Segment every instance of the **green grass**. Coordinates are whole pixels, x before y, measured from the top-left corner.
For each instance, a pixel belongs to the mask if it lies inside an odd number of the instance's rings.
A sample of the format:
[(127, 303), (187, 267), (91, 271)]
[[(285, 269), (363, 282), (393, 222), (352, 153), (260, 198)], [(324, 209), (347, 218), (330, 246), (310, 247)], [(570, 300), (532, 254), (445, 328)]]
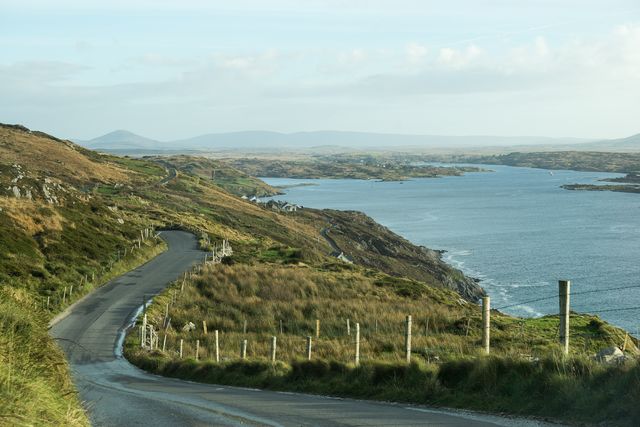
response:
[(438, 364), (415, 362), (408, 365), (403, 363), (365, 362), (358, 367), (347, 363), (327, 360), (278, 362), (274, 364), (263, 360), (245, 361), (228, 361), (218, 364), (211, 361), (197, 362), (191, 358), (184, 360), (168, 359), (159, 354), (144, 355), (137, 353), (128, 356), (131, 361), (146, 370), (167, 376), (209, 383), (313, 393), (328, 395), (395, 401), (472, 409), (501, 413), (559, 419), (573, 423), (633, 426), (640, 415), (640, 365), (635, 362), (606, 368), (584, 358), (549, 356), (534, 363), (509, 357), (484, 357), (454, 360)]
[[(593, 316), (576, 314), (571, 315), (571, 355), (561, 357), (557, 334), (559, 321), (557, 316), (523, 319), (492, 312), (492, 356), (485, 356), (481, 350), (481, 314), (478, 306), (463, 301), (455, 292), (431, 287), (420, 282), (394, 277), (353, 265), (325, 265), (320, 268), (282, 263), (282, 255), (288, 248), (279, 247), (265, 250), (273, 264), (210, 266), (183, 285), (178, 282), (155, 299), (147, 314), (150, 324), (161, 325), (167, 304), (173, 328), (159, 333), (167, 338), (166, 352), (141, 350), (137, 334), (129, 334), (125, 343), (125, 354), (130, 361), (145, 369), (159, 374), (205, 382), (437, 405), (558, 418), (570, 421), (615, 421), (621, 425), (631, 425), (628, 418), (639, 413), (634, 398), (640, 393), (640, 370), (634, 360), (621, 367), (604, 367), (591, 360), (590, 356), (603, 347), (622, 344), (626, 333)], [(412, 365), (404, 363), (404, 321), (407, 314), (413, 315)], [(360, 326), (360, 368), (354, 365), (354, 332), (356, 321)], [(213, 330), (220, 331), (221, 364), (214, 363)], [(269, 363), (271, 336), (278, 337), (277, 364)], [(306, 336), (313, 336), (312, 362), (304, 362)], [(242, 340), (248, 340), (248, 360), (240, 360), (239, 350)], [(630, 357), (637, 353), (636, 339), (630, 339), (626, 348)], [(184, 333), (180, 328), (189, 321), (197, 324), (196, 331)], [(182, 339), (185, 359), (180, 359), (177, 350)], [(195, 340), (199, 340), (199, 362), (195, 361)], [(315, 337), (316, 319), (320, 319), (320, 338)], [(347, 334), (346, 319), (350, 319), (351, 335)], [(601, 410), (589, 405), (589, 401), (598, 402)], [(207, 323), (208, 335), (203, 332), (202, 321)]]
[[(231, 183), (265, 189), (232, 167), (227, 178), (220, 163), (186, 157), (175, 160), (178, 177), (165, 185), (156, 185), (166, 173), (164, 167), (146, 160), (103, 156), (47, 138), (0, 126), (0, 152), (11, 154), (0, 156), (0, 188), (7, 189), (15, 172), (12, 162), (21, 164), (27, 175), (19, 185), (34, 188), (34, 200), (16, 199), (4, 190), (0, 195), (0, 424), (84, 425), (88, 423), (75, 394), (63, 356), (46, 333), (46, 323), (69, 304), (105, 281), (147, 260), (164, 247), (149, 241), (131, 256), (131, 247), (145, 226), (186, 229), (198, 234), (202, 246), (229, 238), (235, 254), (223, 265), (195, 277), (180, 295), (177, 284), (157, 298), (148, 313), (152, 324), (160, 324), (166, 303), (177, 296), (169, 311), (176, 328), (192, 320), (199, 328), (188, 336), (176, 329), (167, 333), (167, 353), (142, 353), (134, 333), (126, 339), (126, 354), (139, 365), (162, 374), (221, 382), (335, 394), (451, 405), (496, 410), (505, 406), (518, 413), (545, 413), (539, 406), (544, 387), (557, 386), (559, 401), (572, 392), (581, 403), (592, 399), (609, 407), (601, 414), (624, 415), (629, 399), (612, 399), (625, 385), (631, 397), (638, 395), (633, 365), (607, 371), (586, 361), (577, 372), (572, 362), (557, 359), (557, 317), (521, 320), (494, 312), (492, 338), (494, 358), (480, 357), (480, 310), (445, 285), (469, 280), (440, 261), (435, 251), (423, 251), (359, 214), (303, 210), (303, 214), (281, 215), (231, 195)], [(622, 343), (624, 332), (592, 316), (572, 315), (572, 360), (581, 360), (601, 347)], [(355, 265), (344, 264), (328, 256), (332, 249), (318, 233), (331, 222), (331, 236), (357, 260)], [(406, 314), (414, 315), (414, 365), (404, 366), (402, 327)], [(353, 336), (346, 335), (346, 318), (362, 327), (362, 367), (353, 367)], [(48, 178), (60, 181), (66, 189), (57, 191), (62, 203), (48, 204), (35, 188)], [(203, 319), (211, 330), (220, 329), (224, 363), (211, 365), (211, 335), (205, 336), (201, 326)], [(314, 335), (315, 319), (321, 319), (321, 337), (314, 341), (314, 362), (300, 362), (306, 335)], [(192, 357), (196, 339), (201, 339), (201, 363), (177, 359), (175, 351), (179, 339), (185, 339), (185, 355)], [(278, 364), (273, 368), (266, 360), (272, 335), (278, 335)], [(249, 362), (238, 361), (238, 351), (242, 339), (249, 339)], [(477, 389), (477, 378), (488, 376), (496, 391)], [(503, 378), (516, 378), (511, 395)], [(580, 387), (593, 387), (600, 380), (604, 389), (580, 391)], [(62, 295), (74, 285), (73, 295), (62, 301)], [(529, 356), (552, 363), (531, 364)], [(214, 167), (219, 182), (207, 178)], [(378, 248), (391, 248), (399, 255), (393, 256)], [(636, 340), (630, 341), (628, 351), (635, 351)], [(521, 364), (536, 368), (528, 372)], [(60, 154), (60, 159), (42, 152)]]
[(46, 318), (35, 313), (24, 294), (5, 287), (0, 289), (0, 366), (0, 425), (51, 425), (84, 426), (89, 424), (85, 414), (78, 404), (77, 397), (62, 352), (47, 334)]

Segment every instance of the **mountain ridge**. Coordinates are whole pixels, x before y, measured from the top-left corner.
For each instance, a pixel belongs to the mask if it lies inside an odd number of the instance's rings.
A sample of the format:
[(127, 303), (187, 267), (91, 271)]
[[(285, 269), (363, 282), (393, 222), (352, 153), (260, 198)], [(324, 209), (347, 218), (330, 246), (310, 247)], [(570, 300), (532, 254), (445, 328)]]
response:
[(210, 133), (168, 141), (161, 141), (145, 137), (126, 130), (119, 130), (88, 140), (74, 140), (77, 144), (94, 149), (117, 150), (127, 149), (136, 150), (191, 150), (292, 148), (305, 149), (330, 146), (359, 149), (374, 148), (437, 148), (446, 147), (459, 148), (464, 147), (524, 145), (576, 145), (594, 141), (589, 139), (544, 137), (538, 136), (500, 136), (478, 135), (455, 136), (381, 133), (325, 130), (287, 133), (255, 130), (219, 133)]

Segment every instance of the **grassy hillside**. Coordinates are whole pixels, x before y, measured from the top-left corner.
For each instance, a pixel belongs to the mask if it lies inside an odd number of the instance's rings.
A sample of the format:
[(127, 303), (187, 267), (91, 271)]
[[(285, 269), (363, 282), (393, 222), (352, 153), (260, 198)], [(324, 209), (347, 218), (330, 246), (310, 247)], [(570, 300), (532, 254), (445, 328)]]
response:
[(261, 197), (279, 194), (278, 190), (258, 179), (239, 171), (225, 162), (204, 157), (198, 157), (179, 155), (174, 156), (158, 157), (144, 157), (147, 159), (165, 164), (187, 174), (194, 175), (206, 180), (210, 180), (219, 187), (229, 192), (238, 196), (256, 196)]
[[(608, 425), (633, 425), (633, 419), (639, 415), (636, 398), (640, 396), (640, 371), (636, 362), (610, 367), (601, 366), (589, 359), (597, 350), (612, 345), (621, 346), (625, 339), (625, 332), (606, 324), (595, 316), (571, 314), (571, 356), (562, 357), (557, 344), (558, 316), (549, 316), (537, 319), (521, 319), (493, 312), (492, 357), (484, 356), (481, 351), (481, 314), (478, 306), (464, 301), (453, 291), (435, 288), (413, 280), (393, 277), (372, 269), (336, 262), (315, 266), (259, 262), (253, 265), (240, 264), (209, 266), (191, 279), (177, 283), (157, 298), (148, 313), (148, 321), (155, 325), (163, 325), (166, 308), (173, 328), (158, 331), (162, 341), (166, 335), (166, 350), (142, 350), (136, 330), (127, 337), (125, 353), (130, 360), (147, 370), (165, 375), (207, 382), (441, 405), (559, 418), (570, 421), (604, 422)], [(413, 364), (404, 363), (404, 321), (407, 314), (413, 315)], [(360, 366), (355, 366), (355, 323), (360, 327)], [(277, 362), (273, 365), (269, 360), (272, 335), (277, 337)], [(214, 330), (220, 330), (220, 363), (215, 362)], [(312, 361), (306, 361), (306, 336), (312, 336)], [(637, 354), (636, 340), (628, 340), (627, 354)], [(247, 340), (247, 360), (241, 360), (240, 349), (243, 340)], [(196, 324), (195, 331), (184, 332), (181, 327), (189, 322)], [(320, 334), (316, 339), (316, 319), (320, 319)], [(183, 340), (183, 359), (179, 355), (180, 340)], [(199, 343), (198, 362), (195, 356), (197, 339)], [(350, 335), (347, 329), (347, 318), (350, 322)]]
[[(138, 159), (101, 155), (57, 138), (19, 126), (0, 125), (0, 291), (2, 299), (0, 318), (0, 419), (10, 423), (72, 425), (85, 425), (87, 421), (74, 393), (63, 357), (46, 333), (48, 321), (74, 301), (109, 279), (145, 261), (163, 249), (163, 244), (154, 238), (138, 242), (145, 228), (177, 227), (192, 230), (200, 235), (202, 245), (225, 238), (232, 242), (237, 262), (268, 261), (281, 258), (281, 253), (292, 255), (296, 262), (318, 265), (331, 260), (331, 246), (318, 236), (323, 224), (307, 221), (264, 208), (232, 195), (249, 190), (271, 192), (270, 187), (231, 168), (202, 158)], [(206, 179), (215, 167), (217, 180)]]
[[(557, 318), (522, 320), (495, 313), (494, 343), (497, 362), (478, 357), (479, 308), (468, 301), (480, 295), (465, 293), (474, 282), (441, 262), (437, 253), (411, 244), (363, 215), (350, 212), (306, 210), (288, 214), (243, 200), (232, 193), (245, 191), (207, 178), (215, 164), (201, 158), (137, 159), (100, 155), (56, 138), (20, 127), (0, 125), (0, 424), (87, 425), (87, 419), (74, 392), (64, 359), (46, 332), (48, 321), (78, 298), (118, 274), (141, 263), (164, 248), (158, 238), (141, 239), (141, 231), (148, 228), (177, 227), (197, 232), (202, 246), (229, 238), (235, 254), (223, 265), (196, 275), (171, 307), (172, 324), (178, 326), (192, 320), (199, 328), (186, 337), (176, 330), (167, 333), (171, 352), (147, 354), (136, 350), (135, 334), (128, 337), (128, 355), (140, 366), (166, 374), (222, 382), (464, 406), (498, 410), (507, 403), (504, 380), (491, 373), (506, 371), (511, 379), (533, 372), (534, 378), (519, 390), (520, 407), (509, 405), (515, 412), (542, 413), (538, 406), (546, 383), (558, 384), (564, 394), (608, 374), (604, 395), (616, 395), (619, 372), (635, 373), (633, 366), (606, 371), (582, 359), (589, 353), (622, 340), (623, 332), (589, 316), (574, 316), (576, 362), (555, 359)], [(224, 365), (176, 360), (174, 351), (178, 338), (186, 339), (185, 351), (191, 355), (203, 321), (223, 332)], [(400, 365), (402, 320), (407, 313), (414, 315), (416, 367)], [(362, 326), (362, 368), (352, 367), (352, 343), (345, 335), (347, 317)], [(313, 345), (317, 361), (310, 364), (298, 361), (305, 337), (312, 332), (316, 317), (321, 319), (321, 339)], [(476, 378), (492, 374), (500, 393), (488, 400), (478, 397), (487, 390), (473, 388)], [(275, 332), (280, 338), (278, 369), (265, 362), (266, 344)], [(180, 284), (159, 297), (149, 313), (155, 324)], [(235, 358), (241, 338), (250, 339), (250, 361), (239, 363)], [(233, 170), (231, 181), (256, 189), (259, 182)], [(602, 398), (618, 418), (630, 413), (623, 398), (616, 405)], [(334, 244), (354, 260), (354, 265), (335, 260)], [(542, 364), (528, 365), (520, 359), (521, 354), (540, 358)], [(211, 355), (211, 342), (202, 336), (202, 357)], [(632, 375), (627, 383), (632, 397), (637, 395), (637, 383)], [(590, 378), (577, 377), (575, 372), (589, 372)], [(635, 339), (628, 344), (629, 353), (635, 351)], [(521, 397), (536, 392), (531, 402)]]

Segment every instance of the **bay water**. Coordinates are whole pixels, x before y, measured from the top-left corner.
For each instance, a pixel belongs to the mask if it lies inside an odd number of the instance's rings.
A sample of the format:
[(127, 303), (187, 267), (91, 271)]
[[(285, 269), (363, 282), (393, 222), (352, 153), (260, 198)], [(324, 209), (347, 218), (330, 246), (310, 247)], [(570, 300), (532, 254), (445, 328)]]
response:
[(599, 191), (571, 191), (560, 188), (564, 184), (601, 184), (600, 179), (622, 175), (607, 173), (560, 171), (488, 165), (479, 165), (493, 172), (475, 172), (456, 177), (414, 179), (402, 182), (382, 182), (371, 180), (261, 178), (269, 184), (276, 186), (311, 184), (286, 188), (285, 194), (274, 198), (309, 207), (362, 211), (400, 235), (416, 244), (445, 251), (442, 258), (468, 275), (480, 279), (483, 287), (492, 298), (492, 306), (512, 314), (523, 316), (540, 316), (558, 312), (558, 279), (572, 280), (572, 310), (595, 313), (611, 322), (636, 333), (640, 327), (640, 194)]

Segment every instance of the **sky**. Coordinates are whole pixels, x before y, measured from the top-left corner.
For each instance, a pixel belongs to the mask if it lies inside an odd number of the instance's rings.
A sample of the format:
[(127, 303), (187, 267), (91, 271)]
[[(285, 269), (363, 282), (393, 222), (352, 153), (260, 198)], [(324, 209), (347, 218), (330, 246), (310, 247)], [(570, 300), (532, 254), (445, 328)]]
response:
[(241, 0), (227, 1), (171, 0), (17, 0), (0, 0), (0, 122), (17, 123), (66, 138), (89, 139), (117, 129), (126, 129), (154, 139), (169, 140), (209, 133), (255, 130), (287, 132), (329, 130), (441, 135), (524, 135), (615, 139), (640, 132), (640, 2), (636, 0), (295, 0)]

